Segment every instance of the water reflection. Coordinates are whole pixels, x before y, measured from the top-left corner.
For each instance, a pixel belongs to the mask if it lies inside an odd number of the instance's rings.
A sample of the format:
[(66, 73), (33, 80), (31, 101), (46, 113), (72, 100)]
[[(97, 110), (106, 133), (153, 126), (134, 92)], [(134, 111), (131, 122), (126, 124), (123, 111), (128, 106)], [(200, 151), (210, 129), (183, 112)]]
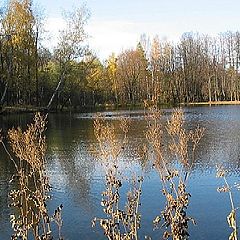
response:
[(240, 110), (239, 106), (222, 106), (220, 107), (206, 107), (186, 109), (186, 123), (188, 128), (194, 128), (198, 125), (206, 129), (203, 140), (200, 144), (199, 148), (197, 152), (197, 162), (194, 169), (204, 171), (213, 169), (216, 165), (223, 165), (230, 173), (239, 174), (240, 164), (240, 120)]
[(89, 195), (92, 176), (95, 171), (95, 165), (96, 163), (88, 150), (88, 146), (92, 144), (93, 135), (92, 122), (90, 121), (79, 121), (69, 115), (64, 118), (60, 116), (49, 116), (49, 128), (47, 133), (48, 145), (48, 167), (52, 182), (59, 188), (66, 190), (72, 193), (74, 198), (74, 201), (82, 206), (89, 207), (89, 203), (92, 202)]
[[(100, 204), (101, 192), (104, 186), (101, 165), (91, 153), (97, 143), (94, 137), (93, 126), (94, 114), (50, 114), (48, 118), (47, 141), (48, 146), (47, 159), (47, 169), (53, 187), (52, 192), (54, 201), (49, 204), (52, 211), (60, 202), (64, 204), (64, 235), (69, 239), (79, 239), (79, 233), (83, 239), (105, 238), (90, 226), (90, 222), (93, 217), (102, 215)], [(197, 160), (193, 167), (193, 174), (191, 180), (190, 190), (193, 196), (190, 208), (191, 215), (196, 216), (198, 223), (197, 228), (190, 228), (194, 239), (223, 239), (228, 237), (228, 227), (225, 219), (229, 209), (228, 200), (225, 195), (219, 196), (215, 189), (221, 184), (221, 180), (215, 178), (215, 164), (222, 164), (228, 169), (230, 182), (238, 181), (240, 170), (240, 106), (217, 106), (213, 107), (184, 108), (186, 129), (192, 129), (198, 126), (205, 128), (205, 134), (195, 154)], [(104, 117), (118, 128), (120, 116), (130, 116), (132, 121), (129, 137), (129, 145), (122, 159), (132, 171), (136, 169), (140, 172), (144, 165), (140, 160), (135, 150), (146, 141), (144, 135), (146, 128), (146, 122), (144, 116), (144, 111), (118, 111), (114, 112), (105, 112)], [(150, 222), (160, 210), (162, 201), (158, 174), (151, 168), (151, 164), (147, 164), (148, 168), (143, 188), (142, 204), (143, 220), (141, 232), (142, 236), (150, 234), (153, 238), (157, 237), (157, 233), (153, 232)], [(0, 239), (9, 239), (11, 230), (8, 221), (9, 210), (7, 206), (7, 194), (9, 190), (8, 180), (14, 170), (12, 164), (1, 149), (0, 169)], [(33, 114), (23, 114), (19, 115), (0, 116), (0, 125), (4, 132), (14, 126), (24, 126), (31, 121)], [(163, 126), (171, 115), (171, 110), (164, 110), (162, 121)], [(206, 226), (210, 224), (214, 226), (216, 221), (219, 229), (211, 230), (206, 230)], [(123, 139), (120, 130), (117, 134), (119, 139)], [(168, 138), (164, 134), (164, 141), (168, 143)]]

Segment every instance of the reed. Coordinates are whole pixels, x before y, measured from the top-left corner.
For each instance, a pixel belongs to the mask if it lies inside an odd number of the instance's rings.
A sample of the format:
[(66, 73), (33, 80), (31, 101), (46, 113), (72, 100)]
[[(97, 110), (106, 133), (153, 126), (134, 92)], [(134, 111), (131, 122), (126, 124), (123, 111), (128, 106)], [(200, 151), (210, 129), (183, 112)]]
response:
[(138, 239), (138, 230), (140, 227), (140, 221), (141, 217), (139, 210), (141, 190), (143, 179), (142, 177), (133, 177), (129, 180), (131, 187), (127, 194), (127, 198), (125, 206), (121, 208), (120, 195), (120, 189), (124, 183), (124, 179), (126, 179), (119, 167), (119, 158), (127, 144), (127, 134), (129, 130), (129, 119), (122, 118), (120, 122), (120, 128), (124, 135), (123, 139), (119, 140), (116, 135), (116, 131), (115, 127), (99, 117), (94, 121), (94, 129), (99, 148), (98, 150), (100, 158), (105, 170), (105, 189), (102, 193), (102, 199), (101, 204), (106, 217), (104, 218), (94, 218), (92, 222), (93, 227), (98, 222), (104, 231), (104, 233), (108, 239), (120, 239), (124, 240), (131, 239)]
[[(10, 206), (12, 209), (12, 213), (10, 216), (10, 220), (13, 230), (12, 239), (23, 239), (25, 240), (33, 238), (37, 240), (40, 239), (53, 239), (53, 236), (51, 228), (51, 222), (61, 223), (60, 219), (62, 206), (57, 208), (53, 216), (50, 215), (47, 208), (47, 202), (49, 201), (50, 197), (49, 193), (50, 189), (49, 179), (46, 173), (45, 159), (46, 149), (46, 138), (44, 134), (46, 127), (46, 116), (36, 113), (33, 123), (28, 125), (25, 131), (18, 127), (17, 129), (12, 129), (8, 131), (8, 139), (11, 147), (11, 151), (8, 150), (3, 138), (2, 136), (0, 140), (1, 143), (15, 167), (16, 172), (12, 177), (10, 181), (12, 188), (9, 194), (10, 200), (11, 201)], [(59, 239), (62, 239), (61, 235), (59, 230)], [(57, 225), (61, 228), (61, 224)]]
[[(157, 106), (157, 97), (151, 101), (145, 102), (148, 109), (146, 114), (147, 124), (146, 137), (148, 144), (141, 148), (141, 156), (148, 160), (153, 159), (153, 166), (160, 175), (161, 190), (165, 200), (164, 208), (153, 221), (154, 229), (164, 229), (161, 237), (165, 239), (182, 240), (189, 239), (189, 222), (195, 223), (194, 219), (187, 214), (191, 196), (187, 189), (189, 179), (195, 159), (195, 151), (204, 134), (204, 129), (199, 127), (194, 130), (185, 130), (184, 125), (184, 114), (181, 108), (174, 110), (170, 118), (164, 126), (161, 122), (161, 112)], [(45, 158), (46, 152), (46, 138), (44, 134), (47, 121), (45, 116), (37, 113), (32, 124), (28, 125), (25, 131), (20, 128), (8, 130), (8, 135), (11, 151), (7, 147), (3, 135), (0, 129), (0, 142), (14, 165), (16, 172), (12, 177), (10, 181), (11, 190), (9, 194), (11, 211), (10, 220), (13, 230), (12, 239), (33, 239), (38, 240), (43, 239), (47, 240), (55, 238), (52, 229), (52, 222), (57, 225), (58, 233), (56, 238), (63, 239), (61, 232), (62, 226), (62, 204), (57, 208), (54, 213), (50, 216), (47, 206), (50, 197), (49, 193), (51, 188), (47, 174)], [(128, 144), (128, 135), (130, 127), (130, 118), (121, 118), (119, 128), (123, 137), (120, 139), (115, 126), (98, 116), (94, 122), (94, 131), (98, 144), (97, 152), (105, 172), (105, 188), (102, 194), (101, 205), (105, 214), (104, 218), (93, 218), (92, 226), (99, 224), (107, 238), (113, 240), (139, 240), (139, 229), (141, 225), (141, 215), (139, 209), (142, 191), (143, 177), (134, 175), (128, 178), (121, 169), (120, 158), (124, 156), (124, 152)], [(227, 171), (222, 167), (217, 167), (217, 177), (223, 178), (224, 186), (217, 188), (218, 192), (228, 193), (231, 209), (227, 219), (229, 226), (232, 230), (228, 240), (238, 240), (237, 209), (234, 199), (233, 187), (240, 189), (239, 185), (230, 186), (227, 179)], [(123, 184), (131, 186), (125, 197), (120, 194)], [(163, 136), (164, 131), (168, 136), (168, 141), (164, 141)], [(126, 204), (122, 204), (124, 199)]]
[[(154, 229), (164, 228), (163, 238), (166, 239), (170, 238), (174, 240), (179, 240), (188, 239), (189, 237), (188, 229), (189, 221), (195, 222), (193, 218), (187, 215), (187, 210), (191, 196), (187, 189), (187, 184), (194, 160), (194, 152), (199, 142), (203, 135), (204, 129), (198, 127), (193, 131), (187, 131), (184, 127), (184, 115), (182, 109), (175, 109), (172, 114), (171, 119), (168, 121), (166, 126), (161, 125), (161, 112), (158, 108), (157, 103), (157, 98), (155, 98), (150, 102), (146, 102), (146, 107), (148, 108), (147, 119), (148, 125), (146, 135), (149, 145), (149, 151), (152, 155), (152, 159), (154, 159), (154, 167), (158, 172), (161, 180), (162, 192), (165, 198), (165, 207), (161, 212), (153, 221)], [(165, 129), (170, 139), (165, 147), (164, 145), (163, 138), (163, 133)], [(177, 160), (177, 167), (173, 164)]]
[(227, 174), (226, 170), (222, 167), (224, 166), (217, 166), (217, 172), (216, 177), (221, 178), (223, 179), (224, 183), (224, 185), (222, 186), (217, 188), (217, 191), (220, 193), (228, 193), (230, 203), (231, 207), (231, 211), (227, 217), (227, 221), (229, 226), (232, 230), (232, 231), (229, 237), (229, 240), (238, 240), (238, 233), (237, 216), (236, 218), (238, 207), (235, 206), (234, 199), (233, 191), (232, 191), (234, 187), (239, 188), (239, 185), (237, 184), (234, 186), (230, 186), (230, 184), (228, 182), (226, 174)]

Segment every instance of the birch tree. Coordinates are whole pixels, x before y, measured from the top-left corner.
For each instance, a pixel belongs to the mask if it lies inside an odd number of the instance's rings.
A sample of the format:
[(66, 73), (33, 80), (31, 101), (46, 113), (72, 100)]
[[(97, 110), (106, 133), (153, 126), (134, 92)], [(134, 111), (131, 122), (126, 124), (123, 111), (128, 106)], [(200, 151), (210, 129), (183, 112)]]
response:
[(72, 60), (73, 61), (79, 61), (83, 58), (87, 51), (87, 48), (84, 44), (85, 39), (86, 41), (87, 35), (85, 30), (85, 26), (90, 15), (88, 9), (84, 6), (80, 6), (82, 7), (76, 9), (71, 12), (64, 13), (65, 27), (60, 33), (58, 45), (55, 49), (55, 57), (59, 64), (60, 68), (59, 80), (57, 85), (47, 105), (47, 109), (50, 109), (55, 96), (60, 94), (60, 90), (66, 79), (66, 75), (69, 70), (68, 68)]

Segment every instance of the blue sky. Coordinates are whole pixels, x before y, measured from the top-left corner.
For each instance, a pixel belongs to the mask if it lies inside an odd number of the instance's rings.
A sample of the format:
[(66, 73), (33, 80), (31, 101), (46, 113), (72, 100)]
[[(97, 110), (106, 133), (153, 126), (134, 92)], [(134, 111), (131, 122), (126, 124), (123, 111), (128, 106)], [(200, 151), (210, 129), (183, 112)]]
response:
[[(192, 31), (212, 35), (229, 30), (235, 31), (240, 29), (240, 0), (203, 0), (199, 1), (189, 0), (101, 0), (87, 0), (85, 2), (91, 13), (91, 16), (87, 26), (87, 30), (90, 36), (89, 40), (89, 44), (101, 58), (105, 58), (113, 52), (119, 53), (122, 49), (134, 47), (139, 39), (140, 35), (144, 33), (151, 37), (157, 34), (161, 38), (167, 39), (171, 41), (176, 41), (181, 37), (182, 33)], [(34, 0), (44, 8), (48, 19), (46, 27), (53, 33), (53, 39), (56, 37), (58, 30), (62, 26), (61, 13), (63, 9), (71, 10), (73, 6), (80, 6), (84, 1), (64, 0)], [(52, 40), (51, 44), (56, 40)]]

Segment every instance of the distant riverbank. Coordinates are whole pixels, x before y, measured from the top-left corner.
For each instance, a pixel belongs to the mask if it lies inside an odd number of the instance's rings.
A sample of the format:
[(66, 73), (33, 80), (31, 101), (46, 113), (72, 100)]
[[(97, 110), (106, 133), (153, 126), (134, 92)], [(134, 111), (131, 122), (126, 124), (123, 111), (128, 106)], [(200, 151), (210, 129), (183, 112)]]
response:
[(39, 112), (43, 111), (43, 109), (39, 107), (29, 106), (24, 106), (19, 105), (15, 106), (9, 106), (1, 107), (0, 110), (0, 114), (4, 114), (19, 113), (23, 113), (34, 112), (41, 111)]
[[(131, 110), (144, 109), (144, 104), (142, 103), (137, 103), (135, 104), (128, 104), (124, 105), (118, 104), (119, 105), (113, 104), (98, 104), (94, 106), (92, 105), (91, 105), (72, 107), (71, 106), (62, 108), (59, 106), (58, 108), (54, 107), (50, 108), (52, 109), (48, 109), (45, 107), (38, 107), (30, 105), (26, 105), (6, 106), (0, 108), (0, 115), (8, 114), (21, 113), (45, 112), (50, 112), (54, 113), (61, 112), (77, 112), (82, 113), (87, 112), (85, 113), (92, 112), (102, 111), (127, 110)], [(159, 107), (162, 108), (170, 108), (178, 106), (179, 105), (175, 105), (168, 103), (170, 104), (160, 104)]]
[[(22, 106), (24, 105), (8, 106), (2, 107), (0, 110), (0, 114), (6, 114), (19, 113), (42, 112), (70, 112), (68, 111), (75, 112), (91, 112), (95, 111), (114, 110), (121, 110), (126, 109), (130, 110), (137, 109), (142, 109), (144, 108), (143, 104), (129, 105), (122, 106), (122, 105), (117, 106), (113, 104), (105, 104), (107, 105), (87, 106), (83, 106), (75, 108), (73, 107), (67, 107), (58, 109), (54, 108), (50, 109), (47, 109), (43, 107), (39, 107), (28, 105)], [(239, 105), (240, 101), (210, 101), (208, 102), (201, 102), (185, 103), (181, 103), (180, 106), (203, 106), (210, 105), (208, 106), (215, 105)], [(166, 104), (161, 104), (160, 108), (167, 108), (175, 107), (178, 105)]]
[(112, 104), (101, 104), (93, 106), (90, 105), (74, 107), (63, 107), (65, 108), (57, 107), (59, 108), (54, 107), (50, 109), (48, 109), (45, 107), (38, 107), (30, 105), (26, 105), (6, 106), (0, 108), (0, 115), (11, 114), (25, 113), (44, 112), (54, 112), (52, 113), (61, 112), (78, 112), (82, 113), (87, 112), (104, 111), (109, 110), (119, 110), (126, 109), (130, 110), (137, 109), (144, 109), (143, 104), (129, 105), (117, 105), (119, 106)]
[(28, 105), (22, 106), (24, 105), (9, 106), (5, 106), (1, 108), (0, 109), (0, 114), (4, 115), (7, 114), (29, 113), (40, 112), (51, 112), (55, 113), (60, 112), (86, 112), (101, 111), (108, 110), (127, 109), (143, 108), (143, 106), (138, 105), (134, 106), (130, 105), (124, 106), (119, 106), (107, 104), (105, 105), (99, 105), (93, 106), (87, 105), (89, 106), (69, 107), (63, 107), (65, 108), (57, 107), (59, 108), (54, 107), (50, 109), (48, 109), (45, 107), (39, 107)]
[(184, 106), (194, 106), (209, 105), (239, 105), (240, 103), (240, 101), (209, 101), (207, 102), (200, 102), (186, 103), (182, 103), (179, 105)]

